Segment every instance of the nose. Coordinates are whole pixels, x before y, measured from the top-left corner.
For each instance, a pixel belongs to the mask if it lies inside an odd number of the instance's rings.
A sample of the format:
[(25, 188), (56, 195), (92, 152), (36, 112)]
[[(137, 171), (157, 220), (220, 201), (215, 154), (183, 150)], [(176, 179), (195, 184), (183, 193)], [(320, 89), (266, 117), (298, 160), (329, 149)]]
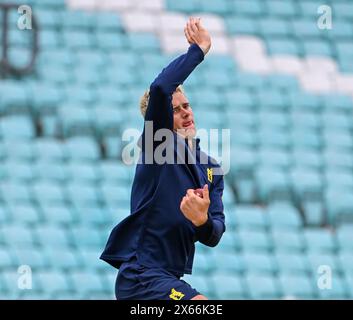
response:
[(192, 114), (192, 112), (191, 108), (187, 108), (189, 109), (182, 109), (182, 118), (184, 118), (184, 119), (188, 117), (188, 116)]

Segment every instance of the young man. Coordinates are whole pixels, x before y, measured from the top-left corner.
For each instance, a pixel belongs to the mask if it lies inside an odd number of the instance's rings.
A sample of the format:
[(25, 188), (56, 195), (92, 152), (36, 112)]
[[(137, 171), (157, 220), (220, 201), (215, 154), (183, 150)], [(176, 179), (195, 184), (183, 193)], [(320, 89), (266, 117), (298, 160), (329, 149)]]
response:
[[(194, 139), (196, 133), (193, 112), (180, 86), (203, 59), (210, 49), (211, 40), (207, 31), (201, 24), (201, 20), (190, 18), (184, 31), (190, 46), (187, 52), (173, 61), (158, 75), (141, 101), (141, 111), (145, 118), (144, 130), (140, 140), (141, 151), (140, 162), (137, 166), (131, 194), (131, 214), (116, 226), (111, 233), (101, 259), (119, 269), (116, 284), (116, 299), (207, 299), (180, 278), (186, 273), (191, 274), (196, 241), (212, 247), (217, 245), (225, 229), (222, 198), (223, 188), (223, 174), (214, 174), (221, 167), (199, 149), (199, 139)], [(148, 122), (153, 123), (152, 136), (161, 129), (167, 130), (172, 136), (174, 163), (160, 163), (156, 158), (161, 141), (153, 141), (151, 149), (147, 145), (151, 134), (147, 127)], [(153, 156), (152, 163), (146, 160)], [(203, 158), (208, 161), (199, 161)]]

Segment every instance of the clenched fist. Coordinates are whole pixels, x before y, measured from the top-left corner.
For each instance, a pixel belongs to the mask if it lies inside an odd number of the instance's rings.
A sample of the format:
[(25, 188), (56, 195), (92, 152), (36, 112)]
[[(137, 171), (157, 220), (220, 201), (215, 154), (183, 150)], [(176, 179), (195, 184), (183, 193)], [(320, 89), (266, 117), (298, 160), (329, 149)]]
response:
[(190, 18), (185, 28), (184, 29), (185, 36), (190, 45), (195, 43), (201, 48), (204, 53), (204, 55), (206, 55), (210, 49), (211, 45), (211, 38), (208, 31), (201, 25), (201, 21), (200, 18), (196, 19), (194, 18)]
[(183, 198), (180, 204), (180, 209), (186, 218), (192, 222), (196, 227), (200, 226), (206, 222), (208, 218), (208, 210), (210, 203), (209, 192), (207, 183), (202, 189), (203, 197), (201, 197), (195, 193), (194, 189), (188, 189), (186, 194)]

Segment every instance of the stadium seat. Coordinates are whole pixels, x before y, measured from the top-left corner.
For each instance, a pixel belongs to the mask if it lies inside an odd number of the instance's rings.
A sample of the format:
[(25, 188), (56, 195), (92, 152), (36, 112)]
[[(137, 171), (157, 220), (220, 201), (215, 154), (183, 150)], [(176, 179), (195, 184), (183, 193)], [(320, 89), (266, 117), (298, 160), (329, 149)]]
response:
[(51, 299), (55, 299), (57, 294), (65, 292), (66, 293), (70, 292), (72, 289), (71, 285), (69, 283), (67, 278), (64, 273), (56, 271), (51, 271), (47, 270), (49, 271), (41, 271), (37, 276), (40, 280), (43, 285), (45, 289), (45, 294), (51, 298)]
[(301, 218), (299, 212), (292, 206), (287, 204), (281, 203), (283, 204), (276, 204), (270, 205), (267, 209), (267, 214), (268, 212), (270, 222), (273, 229), (297, 229), (301, 228), (302, 224)]
[(15, 246), (21, 248), (30, 248), (36, 245), (36, 241), (32, 231), (32, 228), (19, 224), (14, 224), (10, 225), (7, 225), (2, 227), (2, 237), (5, 242), (7, 246)]
[(262, 166), (257, 169), (255, 178), (258, 191), (258, 196), (260, 201), (267, 203), (278, 201), (290, 201), (291, 197), (290, 185), (289, 181), (289, 177), (285, 172), (271, 166)]
[(6, 173), (6, 176), (13, 181), (17, 181), (25, 183), (28, 183), (32, 181), (36, 178), (36, 173), (33, 169), (33, 166), (29, 163), (24, 162), (16, 161), (14, 159), (6, 161), (3, 165), (4, 165), (3, 169)]
[(73, 286), (75, 291), (82, 293), (85, 299), (93, 298), (91, 297), (100, 292), (104, 292), (105, 290), (102, 279), (101, 278), (97, 273), (85, 271), (76, 271), (70, 273), (69, 278)]
[(95, 161), (100, 157), (99, 150), (97, 144), (94, 143), (94, 141), (88, 138), (84, 137), (75, 137), (77, 138), (72, 138), (68, 140), (67, 139), (66, 146), (69, 158), (73, 161)]
[(18, 116), (12, 115), (14, 116), (9, 116), (2, 119), (0, 123), (0, 137), (2, 136), (3, 139), (10, 139), (27, 140), (35, 137), (35, 133), (34, 126), (29, 118), (25, 116)]
[(104, 236), (97, 228), (80, 225), (79, 226), (73, 227), (72, 227), (70, 231), (72, 242), (72, 244), (78, 247), (82, 248), (91, 248), (89, 247), (96, 248), (103, 248), (107, 239), (102, 236)]
[(6, 268), (12, 268), (16, 266), (14, 255), (13, 257), (13, 252), (11, 252), (11, 250), (0, 247), (0, 269), (3, 270)]
[[(228, 253), (235, 253), (239, 248), (240, 244), (238, 239), (236, 235), (232, 232), (226, 232), (222, 234), (222, 237), (220, 241), (218, 246), (220, 250), (221, 250)], [(227, 222), (226, 225), (227, 227)]]
[(48, 262), (45, 256), (41, 251), (42, 250), (36, 250), (33, 248), (18, 248), (14, 250), (14, 254), (15, 260), (18, 266), (23, 265), (28, 265), (34, 270), (39, 270), (37, 269), (43, 270), (49, 266)]
[(55, 247), (56, 248), (67, 248), (70, 244), (70, 242), (66, 228), (65, 228), (61, 226), (49, 224), (45, 224), (45, 225), (36, 226), (35, 233), (38, 238), (40, 243), (46, 246), (50, 246), (51, 248)]
[(9, 161), (15, 161), (30, 162), (34, 160), (36, 158), (35, 145), (34, 143), (28, 143), (28, 141), (24, 140), (14, 140), (10, 139), (12, 140), (4, 140), (2, 143), (3, 152), (2, 156), (6, 157)]
[(245, 272), (244, 271), (246, 267), (245, 262), (242, 256), (236, 253), (232, 252), (227, 253), (223, 252), (216, 252), (213, 256), (213, 257), (217, 262), (216, 266), (215, 264), (214, 266), (214, 270), (221, 274), (233, 274)]
[(26, 204), (22, 203), (24, 204), (13, 204), (9, 206), (9, 210), (11, 213), (12, 219), (18, 223), (29, 224), (33, 225), (42, 222), (42, 217), (40, 212), (37, 207), (30, 204)]
[(306, 241), (306, 247), (308, 251), (313, 252), (335, 252), (337, 248), (336, 238), (334, 236), (329, 230), (321, 229), (306, 229), (303, 233), (305, 241)]
[(272, 231), (272, 235), (274, 246), (278, 252), (282, 253), (283, 252), (293, 252), (293, 254), (298, 253), (303, 251), (305, 247), (304, 237), (302, 231), (295, 228), (291, 229), (274, 228)]
[(250, 299), (254, 299), (256, 300), (263, 299), (267, 300), (268, 299), (280, 299), (281, 295), (279, 288), (279, 284), (275, 277), (268, 275), (262, 275), (246, 274), (245, 281), (247, 286), (249, 290)]
[(9, 204), (30, 203), (33, 199), (30, 190), (29, 186), (18, 181), (10, 181), (6, 182), (7, 181), (0, 183), (0, 193), (1, 197), (5, 203)]
[(333, 300), (335, 299), (340, 300), (347, 299), (348, 297), (348, 291), (345, 280), (341, 277), (336, 276), (332, 278), (332, 282), (330, 283), (330, 287), (327, 289), (321, 289), (319, 288), (317, 289), (319, 298), (322, 299)]
[(44, 159), (52, 161), (63, 161), (67, 159), (67, 149), (66, 144), (63, 143), (53, 139), (47, 138), (42, 138), (36, 140), (34, 145), (36, 150), (37, 157), (40, 159), (44, 160)]
[(280, 282), (283, 294), (283, 298), (307, 299), (312, 299), (316, 298), (315, 291), (314, 289), (316, 285), (316, 281), (314, 281), (306, 275), (283, 274), (279, 274), (279, 282)]
[(351, 225), (341, 225), (337, 230), (336, 237), (339, 244), (340, 250), (345, 251), (352, 251), (353, 253), (353, 229)]
[(69, 224), (77, 222), (77, 218), (71, 207), (69, 207), (62, 203), (55, 204), (51, 203), (42, 203), (40, 207), (40, 210), (43, 216), (43, 218), (47, 223), (50, 222), (56, 224)]
[(63, 188), (59, 185), (53, 182), (37, 181), (32, 187), (33, 192), (35, 200), (40, 204), (61, 204), (65, 203), (66, 199), (65, 193)]
[(316, 275), (321, 271), (319, 271), (319, 267), (324, 265), (329, 267), (332, 271), (333, 275), (334, 274), (341, 272), (341, 267), (338, 260), (336, 255), (331, 253), (322, 253), (308, 252), (307, 255), (309, 262), (311, 266), (311, 270), (315, 276)]
[(44, 159), (35, 163), (34, 166), (36, 175), (36, 179), (41, 181), (44, 182), (51, 182), (60, 184), (65, 183), (67, 182), (70, 176), (69, 177), (69, 172), (68, 167), (60, 162), (55, 162), (54, 163), (55, 159), (53, 159), (53, 162), (48, 159)]
[(59, 247), (54, 250), (50, 244), (43, 243), (44, 247), (43, 251), (48, 262), (53, 270), (64, 270), (62, 271), (70, 270), (74, 270), (82, 268), (84, 266), (81, 255), (75, 250), (63, 247), (61, 248)]
[(252, 230), (240, 230), (239, 229), (238, 234), (243, 252), (245, 250), (251, 252), (256, 252), (258, 251), (263, 252), (270, 251), (273, 247), (273, 245), (271, 239), (267, 233), (263, 231), (257, 230), (258, 231)]
[(211, 279), (215, 285), (214, 287), (218, 299), (230, 300), (239, 299), (246, 299), (246, 293), (242, 279), (239, 276), (231, 275), (214, 274)]
[(210, 273), (213, 269), (215, 267), (213, 261), (214, 260), (209, 258), (213, 258), (213, 254), (208, 252), (202, 252), (201, 250), (197, 250), (195, 256), (193, 264), (193, 273), (197, 275), (206, 275)]
[(295, 274), (304, 275), (310, 272), (310, 267), (309, 262), (306, 256), (300, 253), (290, 252), (282, 252), (278, 251), (277, 253), (276, 251), (275, 257), (278, 267), (280, 273), (285, 274)]
[(257, 253), (249, 252), (245, 252), (242, 257), (243, 257), (244, 263), (246, 270), (246, 272), (259, 275), (266, 274), (274, 274), (277, 270), (278, 268), (276, 262), (272, 254), (264, 253), (255, 252)]
[(249, 205), (239, 205), (235, 207), (235, 219), (237, 227), (243, 229), (264, 229), (268, 227), (268, 223), (267, 216), (262, 208)]

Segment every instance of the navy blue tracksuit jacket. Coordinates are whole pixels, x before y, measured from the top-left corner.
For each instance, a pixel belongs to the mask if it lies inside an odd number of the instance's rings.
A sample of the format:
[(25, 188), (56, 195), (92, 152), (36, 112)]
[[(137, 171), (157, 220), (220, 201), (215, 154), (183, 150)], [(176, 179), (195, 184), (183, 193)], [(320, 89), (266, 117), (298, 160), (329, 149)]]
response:
[[(224, 184), (222, 175), (215, 175), (211, 173), (219, 166), (215, 161), (200, 150), (199, 139), (193, 139), (195, 147), (192, 152), (184, 138), (174, 132), (174, 159), (180, 158), (180, 146), (187, 155), (185, 163), (171, 164), (148, 164), (143, 160), (146, 156), (144, 145), (145, 127), (141, 139), (141, 163), (137, 164), (131, 195), (131, 213), (112, 230), (101, 258), (118, 269), (123, 262), (135, 257), (142, 266), (165, 269), (179, 277), (186, 273), (191, 274), (195, 248), (194, 243), (198, 241), (208, 246), (216, 246), (225, 230), (222, 196)], [(173, 130), (173, 124), (172, 95), (178, 85), (182, 84), (196, 67), (204, 60), (204, 54), (198, 45), (192, 44), (186, 53), (177, 58), (164, 69), (150, 86), (150, 98), (145, 117), (145, 121), (153, 121), (153, 131), (164, 128)], [(209, 187), (211, 201), (208, 213), (208, 220), (204, 225), (196, 227), (184, 216), (180, 209), (180, 203), (188, 188), (201, 188), (207, 183)], [(200, 163), (200, 156), (206, 157), (207, 164)]]

